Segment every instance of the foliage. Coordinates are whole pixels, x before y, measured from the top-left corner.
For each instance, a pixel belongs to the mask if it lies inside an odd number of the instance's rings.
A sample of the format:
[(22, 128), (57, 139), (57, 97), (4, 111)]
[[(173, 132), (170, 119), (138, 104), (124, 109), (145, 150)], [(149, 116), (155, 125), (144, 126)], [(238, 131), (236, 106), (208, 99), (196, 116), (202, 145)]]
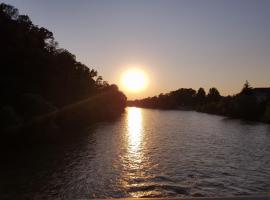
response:
[[(87, 110), (94, 115), (101, 115), (99, 112), (104, 105), (108, 110), (101, 111), (104, 119), (112, 109), (114, 113), (121, 113), (125, 106), (126, 98), (123, 93), (119, 91), (115, 85), (110, 85), (99, 76), (96, 70), (90, 68), (78, 61), (74, 55), (65, 49), (59, 48), (57, 43), (54, 38), (53, 33), (45, 28), (34, 25), (28, 16), (24, 15), (20, 15), (17, 9), (1, 2), (0, 7), (0, 37), (2, 37), (0, 51), (0, 64), (1, 68), (0, 81), (1, 98), (0, 99), (0, 107), (11, 106), (8, 112), (6, 110), (4, 115), (15, 115), (11, 113), (18, 113), (18, 115), (23, 117), (23, 121), (52, 112), (59, 111), (76, 103), (92, 97), (106, 93), (113, 94), (110, 98), (105, 98), (101, 102), (99, 109), (94, 110)], [(14, 119), (17, 117), (9, 117)]]
[(129, 101), (127, 105), (133, 106), (146, 107), (150, 108), (171, 109), (188, 109), (209, 113), (241, 118), (252, 120), (266, 121), (270, 123), (270, 108), (266, 101), (258, 101), (255, 90), (250, 86), (248, 82), (246, 82), (242, 90), (237, 95), (224, 97), (220, 95), (219, 91), (215, 88), (210, 88), (208, 94), (206, 95), (205, 91), (202, 87), (196, 92), (195, 90), (182, 88), (171, 92), (167, 94), (162, 94), (158, 96), (153, 97), (149, 97), (141, 100)]
[(245, 95), (250, 95), (252, 92), (252, 88), (249, 83), (250, 82), (246, 81), (240, 93), (240, 94)]
[(218, 90), (214, 87), (212, 88), (210, 88), (207, 96), (208, 101), (212, 102), (216, 102), (220, 100), (221, 96)]
[(268, 103), (265, 110), (265, 115), (264, 113), (265, 117), (264, 115), (265, 118), (265, 121), (269, 123), (270, 123), (270, 102), (268, 102)]
[(10, 127), (14, 127), (20, 125), (22, 122), (22, 117), (18, 115), (14, 109), (14, 108), (8, 105), (7, 105), (0, 108), (0, 129), (1, 131), (5, 131), (6, 129)]

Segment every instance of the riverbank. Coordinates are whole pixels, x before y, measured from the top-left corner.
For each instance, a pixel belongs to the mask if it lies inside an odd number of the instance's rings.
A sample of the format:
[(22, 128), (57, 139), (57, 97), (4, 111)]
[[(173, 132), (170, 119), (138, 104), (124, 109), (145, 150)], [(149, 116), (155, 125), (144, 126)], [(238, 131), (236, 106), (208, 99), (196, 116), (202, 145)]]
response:
[(243, 88), (238, 94), (231, 96), (221, 96), (219, 92), (216, 88), (210, 88), (207, 95), (202, 87), (197, 91), (190, 88), (182, 88), (178, 90), (165, 94), (161, 94), (157, 96), (136, 100), (128, 101), (126, 105), (145, 108), (162, 109), (188, 110), (192, 110), (205, 113), (220, 115), (229, 117), (234, 118), (238, 118), (247, 120), (258, 121), (266, 123), (270, 123), (270, 88), (251, 88), (247, 82)]
[[(88, 127), (98, 122), (113, 120), (119, 117), (124, 112), (125, 106), (125, 96), (119, 96), (117, 90), (114, 91), (107, 91), (67, 106), (62, 107), (61, 109), (57, 109), (54, 111), (33, 117), (24, 121), (5, 127), (4, 130), (2, 126), (2, 139), (3, 145), (7, 145), (11, 143), (16, 144), (20, 144), (22, 145), (25, 141), (26, 146), (30, 144), (34, 145), (35, 143), (40, 144), (40, 142), (45, 143), (50, 141), (51, 142), (62, 140), (63, 137), (67, 137), (77, 131), (82, 132), (83, 129)], [(111, 102), (109, 104), (108, 99), (112, 99), (116, 101), (115, 103)]]

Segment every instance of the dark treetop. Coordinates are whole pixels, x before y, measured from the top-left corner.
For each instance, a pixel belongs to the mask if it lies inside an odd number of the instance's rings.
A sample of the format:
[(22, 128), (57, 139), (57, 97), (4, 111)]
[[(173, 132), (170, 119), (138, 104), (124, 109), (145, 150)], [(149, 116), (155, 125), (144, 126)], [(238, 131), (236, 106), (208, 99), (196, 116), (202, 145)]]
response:
[(193, 89), (189, 88), (190, 89), (183, 88), (164, 94), (139, 100), (129, 101), (127, 105), (133, 106), (144, 107), (148, 108), (171, 109), (184, 109), (193, 110), (215, 114), (223, 115), (227, 116), (259, 121), (270, 122), (270, 88), (252, 88), (247, 81), (242, 90), (237, 94), (233, 96), (221, 96), (219, 92), (216, 88), (210, 88), (207, 95), (205, 91), (202, 87), (197, 92)]
[(1, 39), (0, 54), (0, 64), (1, 68), (0, 79), (0, 88), (1, 92), (0, 105), (0, 132), (6, 136), (10, 136), (19, 132), (28, 132), (23, 137), (27, 136), (32, 132), (39, 132), (38, 136), (52, 134), (56, 129), (66, 127), (72, 128), (93, 122), (116, 117), (123, 111), (126, 103), (126, 98), (124, 94), (118, 90), (117, 85), (110, 85), (99, 76), (96, 70), (90, 68), (76, 60), (75, 56), (66, 50), (58, 47), (57, 42), (54, 40), (53, 33), (46, 29), (33, 24), (27, 15), (20, 15), (17, 9), (9, 5), (2, 3), (0, 6), (0, 35)]

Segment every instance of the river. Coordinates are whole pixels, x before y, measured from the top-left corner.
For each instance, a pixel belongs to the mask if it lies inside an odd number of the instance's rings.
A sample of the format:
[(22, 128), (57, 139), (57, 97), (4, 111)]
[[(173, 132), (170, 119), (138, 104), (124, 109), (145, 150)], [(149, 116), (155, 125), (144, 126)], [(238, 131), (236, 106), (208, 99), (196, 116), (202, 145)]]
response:
[(190, 111), (166, 111), (128, 107), (123, 115), (117, 121), (100, 123), (88, 129), (87, 134), (79, 139), (57, 147), (48, 148), (43, 151), (32, 152), (30, 156), (21, 157), (16, 159), (10, 159), (10, 163), (6, 161), (1, 172), (1, 182), (0, 197), (25, 197), (50, 199), (64, 197), (76, 199), (83, 198), (152, 197), (230, 196), (243, 195), (263, 195), (270, 192), (270, 126), (265, 124), (244, 121)]

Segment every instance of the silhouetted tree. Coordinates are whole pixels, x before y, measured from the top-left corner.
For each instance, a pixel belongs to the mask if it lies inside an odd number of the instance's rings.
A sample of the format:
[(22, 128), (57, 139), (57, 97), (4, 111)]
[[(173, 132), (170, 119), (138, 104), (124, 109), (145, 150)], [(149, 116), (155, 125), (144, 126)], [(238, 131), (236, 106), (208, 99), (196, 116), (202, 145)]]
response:
[(264, 114), (264, 118), (266, 122), (270, 123), (270, 100), (266, 105), (265, 113)]
[(199, 103), (203, 102), (203, 100), (204, 102), (206, 97), (206, 93), (204, 89), (204, 88), (199, 88), (196, 95), (196, 101)]
[(207, 96), (208, 100), (209, 101), (214, 102), (218, 102), (216, 101), (220, 100), (221, 96), (218, 90), (214, 87), (212, 88), (210, 88)]
[[(17, 9), (1, 2), (0, 7), (0, 37), (2, 37), (0, 49), (0, 64), (1, 68), (0, 79), (0, 87), (1, 93), (0, 103), (1, 117), (7, 117), (10, 122), (5, 124), (13, 124), (18, 121), (23, 124), (29, 119), (44, 115), (51, 112), (60, 111), (64, 109), (66, 116), (70, 116), (68, 112), (77, 114), (78, 121), (83, 121), (82, 118), (86, 117), (86, 121), (90, 122), (89, 115), (93, 116), (92, 121), (105, 118), (109, 116), (120, 114), (125, 106), (126, 96), (114, 85), (110, 85), (99, 76), (96, 70), (92, 69), (77, 61), (75, 55), (62, 48), (58, 48), (58, 44), (54, 39), (53, 33), (45, 28), (34, 25), (27, 15), (20, 15)], [(85, 109), (71, 105), (77, 105), (79, 101)], [(71, 114), (69, 119), (75, 120)], [(70, 109), (76, 107), (77, 111)], [(93, 97), (99, 96), (98, 99)], [(94, 115), (98, 116), (95, 119)]]
[(249, 83), (250, 82), (246, 81), (240, 93), (242, 95), (251, 95), (252, 93), (252, 88)]
[(228, 96), (224, 97), (220, 95), (219, 91), (215, 88), (210, 88), (207, 97), (203, 88), (199, 88), (197, 93), (193, 89), (189, 89), (183, 88), (171, 92), (166, 94), (161, 94), (157, 97), (149, 97), (141, 100), (129, 101), (127, 105), (133, 106), (146, 107), (150, 108), (171, 109), (192, 109), (197, 111), (228, 116), (232, 117), (236, 117), (243, 118), (251, 120), (258, 120), (263, 121), (270, 122), (270, 109), (269, 104), (270, 96), (263, 101), (257, 101), (254, 91), (250, 86), (248, 82), (246, 82), (243, 89), (240, 93), (233, 96)]

